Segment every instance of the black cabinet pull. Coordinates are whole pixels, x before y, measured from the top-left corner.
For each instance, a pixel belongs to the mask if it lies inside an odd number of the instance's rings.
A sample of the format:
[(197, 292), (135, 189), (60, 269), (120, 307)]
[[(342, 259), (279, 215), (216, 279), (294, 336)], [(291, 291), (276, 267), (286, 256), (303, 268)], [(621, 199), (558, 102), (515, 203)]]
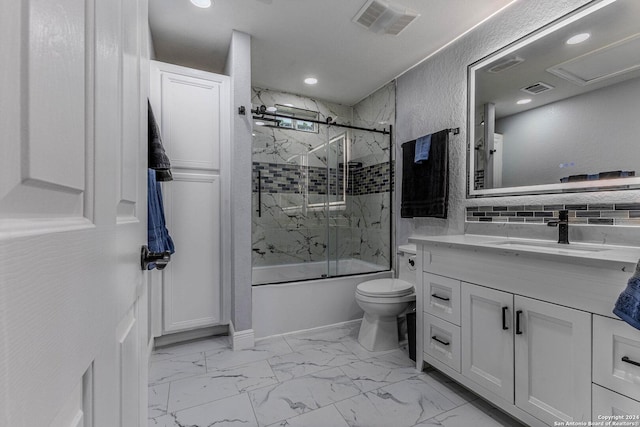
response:
[(509, 329), (506, 324), (506, 314), (508, 310), (508, 307), (506, 306), (504, 307), (502, 307), (502, 328), (503, 330), (507, 330)]
[(449, 301), (451, 299), (447, 297), (442, 297), (436, 294), (432, 294), (431, 296), (438, 299), (445, 301)]
[(432, 339), (446, 346), (448, 346), (451, 344), (448, 342), (446, 342), (440, 339), (436, 336), (432, 336)]
[(633, 364), (631, 365), (639, 366), (640, 368), (640, 362), (636, 362), (636, 361), (630, 359), (629, 357), (625, 356), (621, 358), (621, 360), (626, 363)]
[(517, 310), (516, 313), (516, 331), (515, 333), (519, 335), (520, 334), (522, 334), (522, 332), (520, 329), (520, 317), (523, 312), (522, 310)]

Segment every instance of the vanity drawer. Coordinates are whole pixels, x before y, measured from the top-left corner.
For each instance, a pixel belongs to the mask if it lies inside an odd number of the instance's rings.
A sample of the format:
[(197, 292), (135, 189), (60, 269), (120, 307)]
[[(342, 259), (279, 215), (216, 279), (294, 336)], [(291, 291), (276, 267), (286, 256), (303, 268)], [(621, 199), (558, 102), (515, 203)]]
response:
[(449, 278), (428, 273), (423, 273), (423, 311), (459, 326), (460, 324), (460, 293), (461, 285), (460, 281)]
[(593, 382), (636, 400), (640, 400), (640, 332), (623, 321), (608, 318), (594, 314), (593, 319)]
[(638, 423), (640, 419), (629, 418), (625, 418), (625, 416), (635, 417), (640, 416), (640, 402), (632, 399), (599, 386), (596, 384), (592, 384), (592, 422), (612, 420), (603, 417), (616, 416), (623, 416), (617, 421), (627, 421), (633, 423)]
[(461, 368), (460, 327), (457, 326), (429, 314), (424, 313), (424, 352), (434, 358), (447, 365), (458, 372), (460, 372)]

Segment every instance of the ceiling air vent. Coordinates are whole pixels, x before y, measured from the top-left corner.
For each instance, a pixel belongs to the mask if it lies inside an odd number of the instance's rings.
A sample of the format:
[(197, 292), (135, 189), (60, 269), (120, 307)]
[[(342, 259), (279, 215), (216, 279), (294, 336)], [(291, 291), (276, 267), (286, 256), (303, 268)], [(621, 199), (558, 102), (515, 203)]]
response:
[(538, 82), (529, 86), (519, 89), (524, 92), (532, 95), (536, 95), (550, 90), (554, 89), (554, 86), (541, 82)]
[(419, 16), (420, 14), (403, 6), (379, 0), (369, 0), (359, 11), (351, 21), (373, 32), (393, 35), (397, 35)]
[(521, 63), (525, 61), (523, 58), (516, 56), (508, 57), (501, 60), (486, 71), (493, 73), (498, 73), (506, 70), (516, 66)]

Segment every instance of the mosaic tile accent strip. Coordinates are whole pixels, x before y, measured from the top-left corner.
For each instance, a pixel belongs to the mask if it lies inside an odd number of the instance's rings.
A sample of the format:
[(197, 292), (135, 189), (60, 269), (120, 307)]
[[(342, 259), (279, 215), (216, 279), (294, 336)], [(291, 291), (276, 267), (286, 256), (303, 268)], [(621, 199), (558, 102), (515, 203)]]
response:
[(569, 223), (574, 224), (609, 225), (614, 226), (640, 226), (640, 203), (618, 203), (600, 204), (568, 204), (496, 206), (470, 206), (466, 208), (466, 222), (532, 223), (545, 223), (558, 219), (559, 211), (565, 209), (569, 210)]
[(347, 193), (350, 195), (363, 195), (390, 192), (392, 187), (393, 177), (393, 171), (389, 163), (385, 162), (368, 166), (351, 168), (349, 175), (349, 187)]
[[(327, 169), (323, 167), (307, 167), (290, 164), (253, 162), (253, 192), (258, 192), (258, 171), (261, 176), (261, 188), (264, 193), (295, 193), (300, 194), (304, 192), (307, 185), (309, 194), (327, 194)], [(388, 162), (367, 166), (358, 165), (349, 165), (347, 195), (363, 195), (390, 192), (392, 187), (392, 173)], [(333, 194), (335, 188), (342, 188), (344, 177), (342, 166), (337, 169), (330, 169), (329, 186)]]

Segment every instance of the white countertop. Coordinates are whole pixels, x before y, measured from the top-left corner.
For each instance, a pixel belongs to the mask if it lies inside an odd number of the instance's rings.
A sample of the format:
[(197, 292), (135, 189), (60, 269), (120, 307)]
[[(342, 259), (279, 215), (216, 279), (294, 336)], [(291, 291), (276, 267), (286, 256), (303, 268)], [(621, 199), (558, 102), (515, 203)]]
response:
[(636, 265), (640, 257), (640, 247), (607, 245), (573, 242), (568, 245), (562, 245), (550, 240), (542, 240), (483, 235), (463, 234), (465, 235), (447, 235), (437, 236), (413, 235), (408, 239), (411, 243), (472, 249), (471, 248), (495, 251), (501, 253), (510, 253), (529, 254), (536, 258), (557, 259), (561, 256), (569, 262), (597, 261), (612, 262)]

